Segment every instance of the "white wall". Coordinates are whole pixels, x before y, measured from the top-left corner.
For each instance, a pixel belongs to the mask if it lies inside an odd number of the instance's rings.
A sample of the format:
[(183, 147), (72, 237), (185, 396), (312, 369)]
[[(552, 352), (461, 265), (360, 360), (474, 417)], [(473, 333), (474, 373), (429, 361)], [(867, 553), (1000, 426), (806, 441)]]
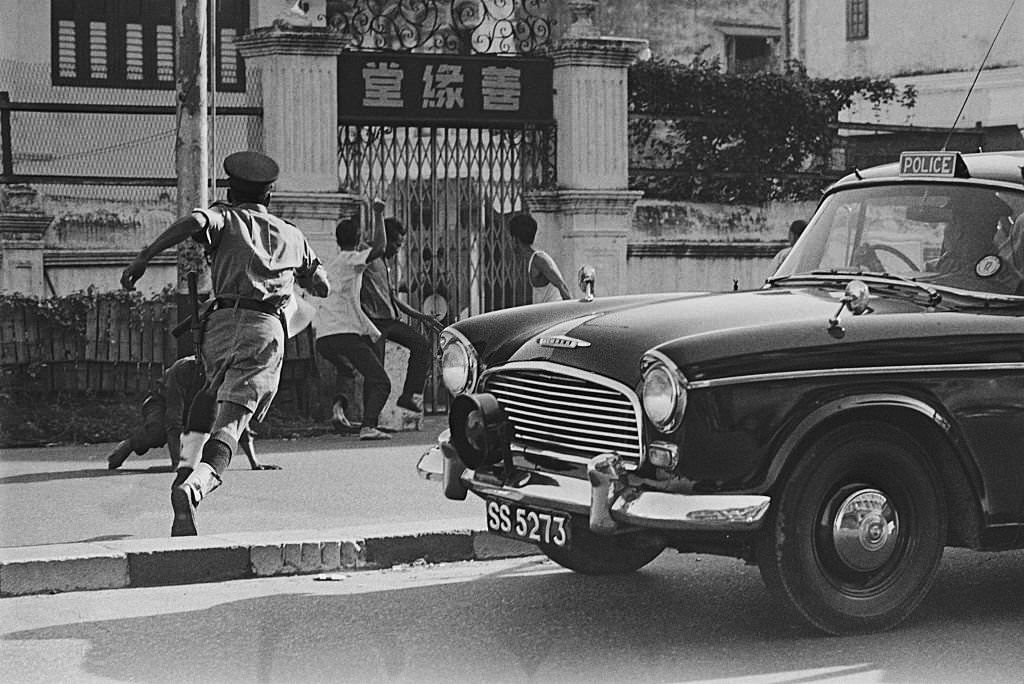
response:
[[(895, 76), (976, 70), (1009, 6), (1008, 0), (869, 0), (869, 38), (862, 40), (846, 40), (845, 5), (844, 0), (793, 0), (804, 6), (803, 17), (805, 28), (803, 39), (804, 60), (811, 75), (824, 77)], [(989, 59), (989, 67), (1024, 66), (1024, 5), (1018, 2), (1006, 23)]]
[[(805, 63), (810, 76), (836, 78), (862, 77), (892, 78), (898, 86), (914, 85), (918, 92), (918, 103), (912, 112), (894, 107), (875, 112), (866, 103), (844, 114), (844, 120), (945, 127), (952, 126), (971, 83), (1009, 7), (1009, 0), (869, 0), (869, 38), (861, 40), (846, 40), (845, 5), (844, 0), (789, 0), (792, 55)], [(962, 116), (954, 122), (959, 126), (1024, 124), (1024, 5), (1018, 2), (1004, 24)]]

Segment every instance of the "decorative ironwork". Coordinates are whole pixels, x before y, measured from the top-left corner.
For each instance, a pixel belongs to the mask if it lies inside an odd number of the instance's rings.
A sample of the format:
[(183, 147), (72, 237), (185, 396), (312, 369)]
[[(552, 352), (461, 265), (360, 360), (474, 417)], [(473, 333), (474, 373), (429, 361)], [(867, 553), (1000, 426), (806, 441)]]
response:
[[(531, 302), (524, 258), (515, 249), (506, 228), (509, 215), (525, 209), (525, 194), (533, 189), (551, 189), (555, 184), (555, 126), (514, 128), (419, 126), (341, 125), (339, 129), (339, 185), (345, 192), (386, 199), (388, 214), (400, 220), (409, 231), (390, 274), (402, 297), (414, 308), (433, 313), (445, 325), (464, 317)], [(429, 411), (445, 405), (446, 396), (435, 366), (429, 378), (424, 400)]]
[(428, 52), (450, 54), (527, 54), (534, 53), (547, 46), (552, 39), (551, 30), (555, 20), (548, 0), (389, 0), (328, 0), (327, 5), (327, 26), (347, 37), (352, 48), (365, 49)]

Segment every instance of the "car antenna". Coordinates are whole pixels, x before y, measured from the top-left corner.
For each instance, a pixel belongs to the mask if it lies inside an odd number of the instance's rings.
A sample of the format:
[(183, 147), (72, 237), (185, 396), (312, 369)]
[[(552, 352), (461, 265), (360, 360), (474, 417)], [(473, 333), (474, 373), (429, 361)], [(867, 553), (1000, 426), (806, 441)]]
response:
[(956, 127), (957, 122), (962, 114), (984, 67), (985, 64), (991, 53), (996, 41), (1016, 3), (1016, 0), (1011, 0), (1010, 4), (989, 46), (987, 51), (980, 64), (973, 80), (964, 98), (963, 102), (959, 111), (955, 118), (943, 144), (942, 149), (945, 152)]

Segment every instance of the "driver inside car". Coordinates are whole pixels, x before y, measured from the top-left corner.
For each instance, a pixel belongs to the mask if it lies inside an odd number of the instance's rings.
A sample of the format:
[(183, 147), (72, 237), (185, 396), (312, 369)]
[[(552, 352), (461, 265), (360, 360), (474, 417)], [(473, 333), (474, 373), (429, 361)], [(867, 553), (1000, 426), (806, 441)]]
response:
[(1020, 219), (1012, 226), (1008, 226), (1006, 204), (1000, 206), (991, 204), (982, 208), (968, 204), (954, 204), (952, 220), (944, 233), (942, 251), (935, 265), (939, 275), (929, 281), (938, 284), (985, 291), (1001, 294), (1014, 294), (1021, 285), (1021, 257), (1018, 248), (1014, 254), (1014, 238), (1019, 244), (1020, 234), (1013, 235), (1013, 230)]
[(997, 255), (1008, 272), (1017, 282), (1016, 294), (1024, 294), (1024, 211), (1014, 221), (1009, 217), (1001, 218), (996, 229), (995, 244)]

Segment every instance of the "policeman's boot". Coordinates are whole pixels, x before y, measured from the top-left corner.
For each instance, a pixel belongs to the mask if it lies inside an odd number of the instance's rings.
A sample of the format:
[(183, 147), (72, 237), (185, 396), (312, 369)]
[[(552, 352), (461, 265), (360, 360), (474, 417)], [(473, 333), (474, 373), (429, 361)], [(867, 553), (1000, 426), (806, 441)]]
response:
[(195, 524), (196, 510), (200, 502), (221, 484), (222, 480), (215, 470), (208, 463), (200, 462), (179, 484), (179, 480), (184, 471), (179, 469), (179, 476), (171, 490), (171, 502), (174, 515), (171, 532), (171, 536), (195, 536), (197, 532)]
[(113, 470), (118, 469), (133, 451), (130, 440), (124, 440), (119, 443), (108, 457), (108, 469)]

